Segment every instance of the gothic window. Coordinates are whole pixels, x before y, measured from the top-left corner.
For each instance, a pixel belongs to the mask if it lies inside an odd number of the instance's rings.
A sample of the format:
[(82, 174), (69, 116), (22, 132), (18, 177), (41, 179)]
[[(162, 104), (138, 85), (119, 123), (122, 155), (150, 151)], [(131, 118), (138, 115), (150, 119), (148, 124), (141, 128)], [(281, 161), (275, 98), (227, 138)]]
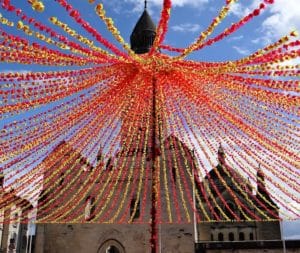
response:
[(219, 233), (218, 236), (218, 241), (223, 241), (224, 240), (224, 236), (223, 233)]
[(230, 232), (228, 236), (229, 240), (230, 241), (234, 241), (234, 233)]
[(239, 235), (239, 239), (240, 241), (244, 241), (245, 240), (245, 236), (243, 232), (240, 232)]
[(249, 235), (249, 240), (254, 240), (254, 237), (252, 231)]
[(140, 201), (138, 200), (137, 205), (135, 210), (135, 206), (137, 199), (135, 198), (134, 197), (131, 201), (130, 206), (130, 217), (132, 217), (132, 220), (138, 219), (140, 216)]
[(88, 196), (85, 203), (85, 211), (84, 209), (85, 213), (84, 212), (85, 216), (85, 220), (89, 221), (90, 220), (94, 217), (95, 213), (94, 215), (95, 209), (95, 198), (93, 197)]

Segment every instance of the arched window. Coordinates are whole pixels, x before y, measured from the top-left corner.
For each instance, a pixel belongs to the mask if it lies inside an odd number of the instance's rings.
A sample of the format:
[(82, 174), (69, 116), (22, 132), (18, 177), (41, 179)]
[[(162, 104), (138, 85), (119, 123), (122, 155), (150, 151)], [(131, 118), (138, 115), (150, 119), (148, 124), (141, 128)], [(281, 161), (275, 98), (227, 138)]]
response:
[(239, 239), (240, 241), (244, 241), (245, 240), (245, 236), (243, 232), (240, 232), (239, 235)]
[(106, 248), (106, 253), (120, 253), (120, 252), (116, 246), (108, 246), (107, 250)]
[(125, 253), (125, 250), (123, 246), (120, 242), (113, 239), (108, 239), (110, 240), (105, 241), (100, 247), (98, 251), (98, 253)]
[(229, 240), (230, 241), (234, 241), (234, 233), (230, 232), (228, 236)]
[(218, 241), (223, 241), (224, 240), (224, 236), (223, 233), (219, 233), (218, 236)]
[(254, 240), (254, 237), (252, 231), (249, 235), (249, 240)]
[(211, 236), (211, 241), (214, 241), (214, 237), (212, 233)]

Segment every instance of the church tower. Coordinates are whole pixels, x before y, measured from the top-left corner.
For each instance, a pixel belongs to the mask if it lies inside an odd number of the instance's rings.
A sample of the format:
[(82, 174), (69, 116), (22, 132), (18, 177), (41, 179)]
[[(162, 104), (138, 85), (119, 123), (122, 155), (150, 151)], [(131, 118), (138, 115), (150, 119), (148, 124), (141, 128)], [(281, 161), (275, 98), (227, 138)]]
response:
[(144, 11), (136, 24), (130, 37), (130, 39), (131, 49), (137, 54), (144, 54), (150, 51), (150, 50), (153, 45), (154, 40), (156, 35), (156, 27), (151, 18), (147, 10), (147, 1), (145, 1)]
[[(153, 108), (153, 91), (151, 84), (153, 81), (152, 72), (147, 75), (142, 75), (146, 78), (142, 81), (135, 78), (130, 82), (135, 88), (130, 90), (130, 93), (127, 98), (128, 102), (125, 106), (124, 112), (121, 116), (121, 124), (122, 124), (120, 136), (121, 148), (120, 146), (121, 154), (119, 155), (130, 155), (134, 153), (141, 155), (142, 153), (142, 148), (147, 141), (147, 161), (151, 160), (153, 126), (154, 117), (152, 112)], [(156, 36), (156, 27), (147, 10), (147, 1), (145, 1), (143, 13), (139, 18), (130, 36), (130, 40), (131, 48), (135, 53), (140, 55), (148, 53), (152, 47)], [(139, 100), (142, 95), (143, 100)]]

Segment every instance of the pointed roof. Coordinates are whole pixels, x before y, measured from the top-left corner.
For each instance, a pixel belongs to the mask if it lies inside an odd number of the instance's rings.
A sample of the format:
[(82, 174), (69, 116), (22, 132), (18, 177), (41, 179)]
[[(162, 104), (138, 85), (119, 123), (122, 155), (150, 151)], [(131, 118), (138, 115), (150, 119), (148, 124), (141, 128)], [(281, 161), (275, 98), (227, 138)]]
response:
[(170, 144), (178, 146), (180, 145), (180, 146), (185, 152), (192, 153), (192, 150), (182, 141), (176, 136), (173, 134), (169, 135), (164, 141), (164, 145), (168, 147)]
[(137, 22), (134, 28), (131, 37), (134, 34), (138, 34), (144, 31), (149, 31), (156, 32), (156, 27), (149, 14), (147, 10), (145, 9)]
[(264, 177), (265, 175), (262, 169), (260, 164), (259, 163), (257, 170), (257, 177), (263, 178), (264, 181)]
[(223, 147), (221, 143), (220, 144), (218, 150), (218, 154), (225, 154), (225, 152)]
[(156, 27), (149, 14), (147, 10), (147, 1), (145, 1), (145, 8), (142, 14), (136, 24), (130, 37), (130, 39), (131, 49), (137, 54), (143, 54), (149, 52), (151, 47), (152, 47), (156, 34)]

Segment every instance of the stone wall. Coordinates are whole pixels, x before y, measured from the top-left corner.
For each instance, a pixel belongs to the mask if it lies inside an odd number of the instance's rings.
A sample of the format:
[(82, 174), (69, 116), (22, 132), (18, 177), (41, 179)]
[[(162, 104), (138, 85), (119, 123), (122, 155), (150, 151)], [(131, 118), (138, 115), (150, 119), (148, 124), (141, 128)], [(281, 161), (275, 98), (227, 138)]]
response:
[(255, 241), (233, 242), (201, 242), (196, 245), (196, 253), (284, 253), (284, 246), (285, 244), (286, 253), (300, 253), (300, 240), (293, 240), (284, 242), (280, 240), (271, 240), (265, 241)]
[[(77, 253), (104, 253), (107, 247), (114, 244), (120, 251), (120, 253), (146, 253), (150, 252), (150, 247), (149, 243), (150, 237), (150, 224), (144, 224), (112, 225), (108, 224), (39, 224), (37, 227), (37, 236), (35, 253), (64, 253), (68, 252)], [(192, 229), (193, 229), (192, 225), (163, 225), (159, 227), (160, 231), (160, 239), (162, 252), (167, 253), (190, 253), (194, 251), (194, 241)]]

